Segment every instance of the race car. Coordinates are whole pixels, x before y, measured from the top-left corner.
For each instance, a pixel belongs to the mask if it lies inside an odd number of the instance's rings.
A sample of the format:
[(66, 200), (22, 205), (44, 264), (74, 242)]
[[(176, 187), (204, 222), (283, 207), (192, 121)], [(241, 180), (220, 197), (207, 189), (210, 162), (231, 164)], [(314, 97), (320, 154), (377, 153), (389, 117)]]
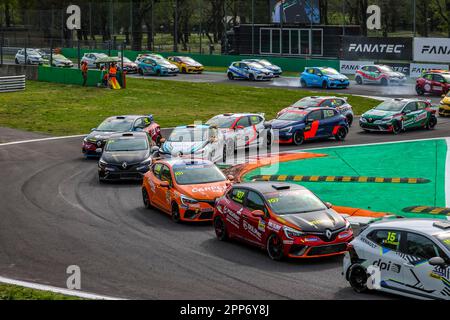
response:
[(15, 56), (15, 63), (18, 64), (40, 65), (41, 65), (45, 63), (44, 59), (37, 49), (34, 49), (29, 48), (25, 49), (19, 49)]
[(165, 59), (157, 59), (153, 57), (147, 56), (143, 56), (137, 60), (138, 73), (142, 75), (170, 76), (168, 75), (176, 76), (179, 72), (179, 68), (174, 65)]
[(349, 79), (345, 75), (341, 74), (333, 68), (323, 67), (306, 67), (304, 72), (300, 76), (300, 81), (301, 87), (305, 88), (310, 87), (320, 87), (324, 89), (339, 88), (344, 89), (348, 88), (350, 84)]
[(142, 131), (146, 132), (150, 137), (154, 145), (158, 145), (162, 139), (160, 126), (155, 122), (152, 115), (126, 115), (122, 116), (118, 116), (110, 117), (105, 120), (96, 128), (92, 129), (91, 133), (84, 138), (82, 146), (82, 153), (87, 157), (100, 157), (107, 140), (114, 134), (118, 133)]
[(269, 146), (272, 144), (273, 132), (269, 124), (266, 122), (264, 114), (247, 113), (225, 113), (214, 117), (207, 121), (206, 124), (214, 126), (218, 128), (223, 133), (227, 150), (226, 156), (231, 155), (231, 153), (240, 148), (252, 145), (265, 146)]
[(228, 69), (227, 74), (229, 80), (239, 79), (243, 79), (253, 81), (258, 81), (273, 80), (274, 76), (273, 72), (258, 63), (249, 62), (243, 61), (238, 62), (233, 62)]
[(385, 65), (368, 65), (362, 66), (356, 71), (355, 79), (356, 83), (360, 85), (365, 84), (380, 84), (383, 86), (387, 86), (392, 84), (403, 85), (407, 80), (406, 75), (400, 72), (396, 72), (392, 67)]
[(416, 91), (419, 96), (426, 94), (431, 94), (438, 95), (447, 94), (450, 89), (450, 72), (426, 72), (424, 75), (416, 80)]
[[(55, 54), (51, 56), (52, 60), (52, 65), (53, 67), (68, 68), (73, 68), (74, 65), (72, 61), (61, 54)], [(48, 59), (50, 60), (50, 56)], [(49, 63), (50, 62), (46, 63), (49, 64)]]
[(365, 131), (384, 131), (396, 134), (410, 129), (422, 127), (428, 129), (434, 129), (437, 123), (436, 110), (432, 108), (430, 102), (418, 100), (419, 99), (391, 99), (383, 102), (373, 109), (370, 110), (363, 114), (360, 119), (360, 127)]
[(89, 69), (90, 68), (94, 69), (98, 66), (96, 62), (99, 59), (106, 58), (109, 56), (103, 53), (85, 53), (82, 58), (81, 61), (81, 63), (86, 62)]
[(271, 121), (273, 131), (278, 130), (279, 134), (279, 143), (288, 144), (302, 145), (306, 141), (333, 137), (338, 141), (344, 141), (349, 131), (349, 126), (345, 117), (339, 113), (336, 109), (328, 108), (315, 108), (311, 108), (295, 110), (289, 110), (284, 113), (275, 119)]
[(239, 239), (266, 250), (269, 257), (274, 260), (281, 260), (285, 258), (314, 258), (327, 256), (340, 255), (346, 251), (347, 245), (353, 238), (353, 232), (348, 221), (333, 210), (331, 204), (322, 201), (310, 191), (300, 185), (284, 183), (262, 182), (234, 184), (215, 204), (213, 222), (217, 238), (222, 241), (232, 238)]
[[(193, 159), (171, 158), (172, 159), (159, 160), (155, 161), (148, 172), (143, 179), (142, 194), (144, 205), (148, 209), (154, 207), (170, 215), (173, 221), (178, 223), (182, 221), (201, 222), (212, 220), (215, 199), (223, 195), (230, 182), (224, 175), (212, 162), (199, 159)], [(230, 175), (229, 179), (234, 179)]]
[(274, 77), (280, 77), (282, 74), (282, 69), (278, 66), (273, 64), (267, 60), (265, 59), (247, 59), (243, 61), (246, 62), (256, 63), (261, 65), (265, 68), (269, 70), (273, 73)]
[(361, 232), (348, 246), (348, 251), (345, 255), (343, 265), (343, 275), (356, 292), (361, 293), (376, 290), (418, 299), (429, 299), (450, 300), (450, 222), (444, 220), (424, 219), (397, 219), (395, 220), (374, 222)]
[(176, 157), (188, 157), (208, 160), (214, 162), (221, 161), (226, 155), (226, 147), (224, 137), (221, 131), (217, 127), (208, 125), (189, 125), (185, 126), (179, 126), (174, 129), (162, 146), (162, 153)]
[(292, 105), (278, 112), (277, 117), (281, 116), (284, 112), (291, 110), (305, 109), (313, 107), (327, 107), (336, 109), (345, 116), (350, 127), (352, 125), (354, 118), (353, 108), (348, 102), (346, 97), (322, 96), (314, 96), (312, 97), (306, 97), (298, 101)]
[(439, 116), (443, 117), (447, 117), (450, 116), (450, 92), (446, 93), (448, 94), (442, 96), (442, 101), (441, 99), (438, 113), (439, 111)]
[(180, 56), (171, 56), (173, 57), (168, 57), (167, 60), (169, 61), (176, 66), (177, 66), (181, 73), (196, 73), (201, 74), (204, 70), (204, 66), (190, 57)]
[(148, 135), (144, 132), (128, 132), (124, 133), (112, 134), (107, 141), (103, 152), (98, 164), (98, 174), (100, 182), (115, 180), (142, 180), (143, 176), (149, 169), (152, 159), (152, 143)]
[[(138, 72), (138, 68), (137, 64), (126, 57), (123, 57), (123, 61), (124, 67), (123, 65), (123, 70), (127, 72), (127, 74), (134, 74)], [(122, 65), (122, 59), (121, 57), (117, 57), (118, 59), (118, 66), (121, 70), (122, 68), (121, 63)]]
[(153, 53), (145, 53), (141, 54), (138, 54), (138, 55), (135, 61), (136, 64), (141, 60), (145, 58), (151, 58), (156, 60), (160, 59), (164, 60), (165, 59), (162, 55)]

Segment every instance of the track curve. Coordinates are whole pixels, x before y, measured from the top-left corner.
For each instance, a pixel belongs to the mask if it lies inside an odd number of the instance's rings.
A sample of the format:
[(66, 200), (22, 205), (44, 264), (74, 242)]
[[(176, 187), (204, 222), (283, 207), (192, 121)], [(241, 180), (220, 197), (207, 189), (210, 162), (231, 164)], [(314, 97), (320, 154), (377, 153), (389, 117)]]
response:
[[(263, 252), (237, 242), (225, 243), (217, 241), (210, 225), (176, 225), (163, 213), (143, 209), (139, 184), (98, 184), (96, 172), (97, 162), (82, 159), (80, 153), (80, 138), (66, 139), (0, 146), (1, 182), (0, 215), (0, 275), (64, 288), (67, 279), (66, 268), (70, 265), (79, 265), (82, 272), (82, 290), (125, 298), (172, 299), (372, 299), (373, 295), (356, 295), (341, 277), (341, 257), (306, 261), (272, 262)], [(438, 129), (430, 131), (416, 131), (396, 136), (383, 134), (368, 135), (353, 127), (345, 144), (353, 144), (450, 136), (450, 120), (441, 120)], [(330, 141), (306, 144), (305, 149), (337, 145)], [(0, 133), (7, 130), (10, 139), (15, 138), (10, 129), (0, 128)], [(23, 139), (26, 133), (17, 131), (17, 139)], [(296, 149), (293, 147), (282, 147), (282, 151)], [(374, 298), (392, 298), (385, 295), (378, 295)]]

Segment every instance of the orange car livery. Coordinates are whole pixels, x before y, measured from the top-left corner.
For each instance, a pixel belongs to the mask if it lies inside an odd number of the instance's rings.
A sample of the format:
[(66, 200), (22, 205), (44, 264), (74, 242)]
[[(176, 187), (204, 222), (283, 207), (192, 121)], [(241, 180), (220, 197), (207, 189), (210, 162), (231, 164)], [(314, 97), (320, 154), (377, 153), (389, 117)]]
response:
[(230, 183), (230, 182), (218, 168), (211, 161), (177, 158), (156, 161), (145, 176), (143, 180), (142, 192), (144, 204), (147, 208), (155, 207), (166, 213), (170, 214), (172, 218), (175, 222), (186, 221), (211, 221), (213, 215), (215, 200), (223, 195)]

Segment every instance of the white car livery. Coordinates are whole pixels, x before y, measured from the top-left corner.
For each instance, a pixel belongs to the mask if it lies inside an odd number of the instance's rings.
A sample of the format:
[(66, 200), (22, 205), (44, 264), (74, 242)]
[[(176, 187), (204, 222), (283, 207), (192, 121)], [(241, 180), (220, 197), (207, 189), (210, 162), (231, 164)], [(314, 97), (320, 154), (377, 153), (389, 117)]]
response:
[(348, 246), (348, 250), (344, 258), (344, 277), (357, 292), (364, 292), (372, 289), (419, 299), (433, 299), (450, 300), (450, 221), (430, 219), (397, 219), (376, 222), (371, 224), (354, 240)]
[(239, 62), (233, 62), (228, 69), (227, 74), (229, 80), (239, 79), (243, 79), (253, 81), (273, 80), (274, 76), (272, 71), (257, 63), (245, 61), (241, 61)]
[(15, 60), (15, 64), (19, 64), (40, 65), (44, 63), (44, 59), (40, 53), (37, 49), (33, 49), (30, 48), (26, 49), (21, 49), (16, 53)]
[(197, 159), (202, 159), (214, 162), (223, 161), (225, 151), (226, 152), (223, 133), (214, 126), (206, 125), (189, 125), (176, 127), (162, 146), (161, 149), (164, 154), (168, 154), (175, 157), (191, 157)]
[(88, 68), (97, 68), (96, 61), (101, 58), (106, 58), (109, 56), (103, 53), (85, 53), (81, 60), (81, 62), (86, 62), (88, 66)]
[(235, 150), (253, 145), (263, 146), (270, 146), (273, 141), (273, 132), (270, 125), (266, 122), (264, 114), (250, 113), (224, 113), (216, 116), (207, 121), (207, 124), (216, 126), (221, 131), (224, 136), (228, 155), (235, 151)]

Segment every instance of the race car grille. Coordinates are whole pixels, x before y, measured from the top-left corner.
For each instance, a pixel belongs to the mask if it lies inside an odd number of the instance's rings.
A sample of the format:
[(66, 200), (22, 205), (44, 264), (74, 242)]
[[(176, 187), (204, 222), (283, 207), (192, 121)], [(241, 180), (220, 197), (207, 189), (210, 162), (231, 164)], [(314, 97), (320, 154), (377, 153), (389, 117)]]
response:
[(143, 177), (143, 175), (139, 173), (111, 173), (107, 175), (106, 179), (109, 180), (118, 180), (122, 179), (127, 180), (141, 180)]
[(214, 212), (202, 212), (199, 217), (199, 219), (204, 220), (208, 220), (212, 219), (213, 213)]
[(302, 256), (304, 255), (307, 248), (306, 246), (302, 245), (291, 245), (289, 253), (293, 256)]
[(307, 255), (310, 256), (314, 256), (332, 254), (346, 251), (347, 245), (346, 243), (340, 243), (342, 244), (333, 245), (329, 245), (317, 247), (312, 247), (309, 251)]

